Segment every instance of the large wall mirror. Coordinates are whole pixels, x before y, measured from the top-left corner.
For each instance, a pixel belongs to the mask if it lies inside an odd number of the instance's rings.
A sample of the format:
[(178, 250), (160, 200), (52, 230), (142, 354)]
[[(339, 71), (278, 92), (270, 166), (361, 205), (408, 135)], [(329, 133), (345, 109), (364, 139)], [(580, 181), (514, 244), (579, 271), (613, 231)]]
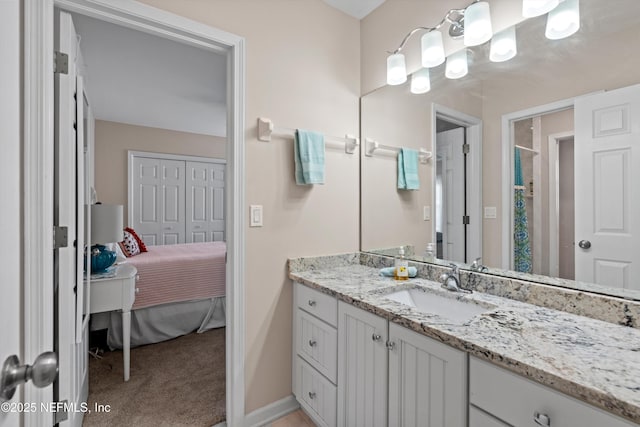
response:
[[(580, 0), (581, 28), (573, 37), (555, 41), (544, 38), (546, 15), (517, 24), (518, 55), (509, 61), (497, 64), (489, 61), (489, 44), (467, 50), (470, 74), (456, 81), (444, 77), (444, 65), (431, 69), (431, 91), (420, 95), (410, 93), (410, 81), (402, 85), (381, 87), (361, 99), (362, 166), (361, 171), (361, 250), (392, 255), (403, 245), (414, 260), (447, 264), (451, 261), (469, 265), (479, 257), (490, 273), (640, 300), (640, 204), (637, 184), (640, 180), (640, 90), (640, 64), (639, 1), (621, 0), (613, 4), (599, 0)], [(398, 190), (398, 148), (416, 149), (420, 154), (418, 190)]]

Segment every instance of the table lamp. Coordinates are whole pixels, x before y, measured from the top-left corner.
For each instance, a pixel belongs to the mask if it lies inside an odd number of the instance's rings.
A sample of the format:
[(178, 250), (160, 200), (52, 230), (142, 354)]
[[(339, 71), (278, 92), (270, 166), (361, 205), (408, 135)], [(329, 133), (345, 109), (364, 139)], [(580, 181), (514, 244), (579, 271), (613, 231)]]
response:
[(93, 245), (91, 248), (91, 272), (96, 273), (104, 271), (114, 263), (116, 259), (116, 253), (106, 248), (105, 244), (122, 241), (124, 236), (123, 231), (123, 205), (114, 205), (96, 204), (91, 206), (91, 242)]

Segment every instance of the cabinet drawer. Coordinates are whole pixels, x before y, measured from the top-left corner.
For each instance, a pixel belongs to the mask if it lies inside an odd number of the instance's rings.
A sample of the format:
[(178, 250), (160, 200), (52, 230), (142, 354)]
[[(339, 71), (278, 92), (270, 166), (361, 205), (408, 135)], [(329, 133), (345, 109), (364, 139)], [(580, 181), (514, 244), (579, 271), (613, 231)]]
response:
[(337, 418), (336, 410), (337, 400), (337, 391), (335, 386), (315, 370), (306, 362), (298, 356), (296, 360), (297, 365), (298, 391), (297, 399), (317, 424), (324, 427), (335, 427)]
[(559, 392), (493, 365), (485, 361), (472, 357), (470, 361), (470, 390), (469, 394), (471, 403), (505, 422), (514, 426), (538, 426), (534, 420), (534, 414), (538, 413), (550, 418), (550, 426), (575, 427), (629, 427), (633, 424)]
[(469, 427), (511, 427), (490, 415), (470, 404), (469, 411)]
[(321, 321), (302, 310), (296, 309), (297, 320), (297, 354), (299, 355), (335, 384), (337, 375), (337, 330), (331, 326)]
[(297, 296), (296, 303), (299, 308), (308, 312), (316, 316), (335, 327), (337, 324), (337, 298), (327, 295), (303, 285), (296, 283), (295, 285), (297, 288), (296, 294)]

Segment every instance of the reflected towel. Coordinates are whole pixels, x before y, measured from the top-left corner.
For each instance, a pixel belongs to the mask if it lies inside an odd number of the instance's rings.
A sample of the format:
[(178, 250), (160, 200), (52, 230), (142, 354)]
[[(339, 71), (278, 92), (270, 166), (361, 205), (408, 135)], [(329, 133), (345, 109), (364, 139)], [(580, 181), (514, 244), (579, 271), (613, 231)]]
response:
[(418, 151), (416, 150), (405, 148), (402, 147), (398, 155), (398, 181), (397, 185), (398, 189), (407, 190), (418, 190), (420, 186), (418, 171)]
[(325, 170), (325, 149), (324, 138), (322, 134), (310, 131), (306, 131), (298, 129), (295, 133), (294, 149), (295, 167), (295, 176), (296, 184), (300, 185), (317, 184), (324, 184)]
[[(395, 267), (386, 267), (388, 268), (384, 268), (380, 269), (380, 274), (381, 276), (390, 277), (394, 277), (395, 275)], [(409, 268), (408, 266), (408, 271), (409, 277), (413, 278), (416, 277), (417, 273), (417, 269), (416, 267), (410, 266)]]

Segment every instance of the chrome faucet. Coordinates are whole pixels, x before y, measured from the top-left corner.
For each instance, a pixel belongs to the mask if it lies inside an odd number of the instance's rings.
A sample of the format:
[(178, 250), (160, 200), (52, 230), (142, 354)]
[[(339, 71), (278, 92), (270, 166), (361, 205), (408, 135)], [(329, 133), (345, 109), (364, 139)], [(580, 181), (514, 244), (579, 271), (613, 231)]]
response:
[(460, 282), (459, 266), (453, 263), (450, 263), (451, 271), (447, 273), (443, 273), (440, 277), (443, 282), (442, 287), (450, 291), (455, 292), (459, 292), (472, 293), (472, 291), (470, 290), (463, 289)]
[(488, 271), (488, 268), (485, 266), (481, 264), (481, 257), (475, 259), (471, 266), (470, 265), (471, 270), (479, 272), (484, 272)]

